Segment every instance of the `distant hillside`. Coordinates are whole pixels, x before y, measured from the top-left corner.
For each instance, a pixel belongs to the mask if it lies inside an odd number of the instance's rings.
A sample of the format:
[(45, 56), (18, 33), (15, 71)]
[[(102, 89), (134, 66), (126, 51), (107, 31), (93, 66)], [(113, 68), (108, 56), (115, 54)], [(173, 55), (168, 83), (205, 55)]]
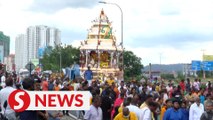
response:
[[(179, 72), (183, 71), (184, 67), (184, 64), (172, 64), (166, 65), (160, 64), (162, 65), (158, 64), (154, 64), (151, 66), (151, 70), (154, 71), (160, 71), (165, 73), (169, 73), (175, 71), (175, 72)], [(143, 70), (141, 71), (149, 71), (149, 66), (145, 66)]]

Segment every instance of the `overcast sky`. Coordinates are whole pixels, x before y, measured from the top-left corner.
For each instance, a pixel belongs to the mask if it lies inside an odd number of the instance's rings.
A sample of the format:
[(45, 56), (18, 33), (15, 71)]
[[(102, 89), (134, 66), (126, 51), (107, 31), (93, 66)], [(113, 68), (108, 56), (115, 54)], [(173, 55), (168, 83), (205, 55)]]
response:
[[(156, 64), (163, 63), (161, 64), (184, 63), (189, 63), (193, 60), (201, 60), (202, 53), (201, 49), (205, 49), (205, 54), (213, 54), (213, 0), (105, 0), (109, 2), (117, 3), (122, 8), (124, 16), (124, 46), (127, 50), (131, 50), (138, 56), (142, 58), (142, 63), (146, 65), (149, 63)], [(18, 34), (25, 33), (28, 26), (42, 25), (46, 25), (51, 27), (55, 27), (61, 30), (62, 36), (62, 43), (67, 44), (72, 44), (76, 46), (79, 46), (81, 40), (87, 39), (87, 29), (89, 29), (91, 25), (91, 21), (98, 17), (102, 7), (112, 22), (113, 28), (116, 32), (117, 40), (120, 40), (120, 31), (121, 22), (120, 11), (116, 6), (112, 5), (99, 4), (97, 0), (0, 0), (0, 31), (2, 31), (7, 35), (11, 37), (11, 53), (15, 53), (15, 38)]]

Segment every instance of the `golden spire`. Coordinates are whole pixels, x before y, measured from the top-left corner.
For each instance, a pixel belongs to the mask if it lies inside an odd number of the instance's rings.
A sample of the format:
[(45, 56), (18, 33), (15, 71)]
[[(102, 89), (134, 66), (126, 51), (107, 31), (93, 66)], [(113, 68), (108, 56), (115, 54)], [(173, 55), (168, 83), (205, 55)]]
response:
[(104, 15), (104, 11), (102, 7), (101, 14), (102, 15)]

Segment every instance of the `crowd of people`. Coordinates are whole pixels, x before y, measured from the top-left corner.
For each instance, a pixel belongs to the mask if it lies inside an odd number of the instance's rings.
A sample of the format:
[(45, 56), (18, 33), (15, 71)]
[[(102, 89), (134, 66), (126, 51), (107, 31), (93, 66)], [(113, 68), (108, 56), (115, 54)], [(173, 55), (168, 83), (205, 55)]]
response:
[[(62, 116), (69, 115), (69, 111), (25, 111), (17, 113), (12, 110), (8, 104), (5, 108), (5, 101), (7, 101), (10, 93), (16, 89), (22, 89), (32, 91), (90, 91), (91, 95), (91, 105), (89, 110), (85, 111), (76, 111), (78, 119), (87, 120), (213, 120), (213, 87), (210, 81), (205, 83), (198, 79), (190, 80), (189, 78), (186, 80), (181, 80), (180, 83), (176, 83), (172, 80), (163, 80), (155, 78), (155, 79), (147, 82), (131, 80), (126, 82), (121, 79), (115, 79), (116, 75), (110, 74), (106, 80), (102, 81), (98, 79), (93, 79), (93, 73), (89, 68), (84, 74), (84, 78), (71, 80), (67, 77), (63, 77), (51, 76), (47, 78), (35, 74), (29, 77), (18, 80), (16, 75), (10, 75), (5, 77), (2, 73), (1, 80), (1, 84), (2, 88), (0, 92), (0, 96), (1, 112), (2, 116), (6, 116), (8, 120), (60, 120)], [(80, 114), (83, 114), (83, 118), (80, 118)]]

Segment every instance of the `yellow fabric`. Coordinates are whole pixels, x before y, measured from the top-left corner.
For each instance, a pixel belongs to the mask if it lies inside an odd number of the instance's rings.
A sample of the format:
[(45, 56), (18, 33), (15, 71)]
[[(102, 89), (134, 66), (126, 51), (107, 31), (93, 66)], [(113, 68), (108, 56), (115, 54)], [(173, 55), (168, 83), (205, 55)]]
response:
[(100, 96), (102, 93), (103, 89), (101, 87), (100, 90)]
[(123, 108), (121, 105), (118, 110), (119, 113), (121, 113)]
[(155, 88), (158, 93), (160, 91), (160, 87), (159, 86), (155, 86), (157, 87)]
[(145, 108), (143, 107), (148, 107), (148, 105), (144, 102), (140, 107), (140, 109)]
[(163, 120), (164, 114), (166, 111), (166, 106), (163, 106), (161, 109), (160, 116), (160, 120)]
[(156, 120), (155, 119), (153, 112), (152, 113), (152, 120)]
[(92, 102), (93, 97), (91, 93), (89, 94), (90, 100), (89, 98), (90, 104), (91, 106), (92, 104), (93, 100)]
[(123, 117), (123, 113), (119, 113), (114, 119), (114, 120), (138, 120), (138, 119), (135, 113), (134, 112), (130, 112), (130, 119), (129, 118), (125, 118)]
[(111, 79), (107, 80), (107, 82), (111, 87), (112, 83), (116, 83), (115, 82), (114, 80), (109, 80)]
[(123, 108), (123, 103), (121, 103), (120, 108), (119, 106), (118, 112), (121, 113)]
[(92, 105), (92, 96), (90, 99), (90, 105)]
[(188, 94), (188, 95), (185, 96), (186, 100), (188, 101), (192, 101), (193, 100), (193, 96)]

